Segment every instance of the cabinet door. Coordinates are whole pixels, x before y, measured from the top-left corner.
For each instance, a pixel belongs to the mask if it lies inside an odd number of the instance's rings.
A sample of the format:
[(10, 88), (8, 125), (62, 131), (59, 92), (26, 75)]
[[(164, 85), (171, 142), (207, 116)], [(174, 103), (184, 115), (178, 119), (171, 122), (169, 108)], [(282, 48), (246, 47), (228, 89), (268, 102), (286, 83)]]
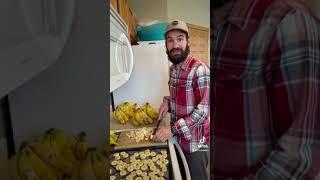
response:
[(192, 55), (200, 60), (201, 60), (209, 65), (210, 63), (208, 49), (209, 51), (209, 28), (204, 27), (191, 24), (188, 23), (187, 25), (189, 29), (190, 41), (190, 50)]
[(118, 0), (112, 0), (110, 1), (113, 8), (117, 11), (118, 11)]
[(128, 26), (128, 32), (131, 43), (134, 43), (132, 42), (136, 41), (136, 25), (135, 18), (130, 8), (129, 8), (127, 0), (118, 0), (118, 4), (119, 12), (120, 16), (121, 16)]
[(127, 0), (118, 0), (118, 11), (120, 15), (125, 22), (128, 26), (128, 30), (129, 28), (129, 12), (128, 14), (129, 10), (127, 9), (129, 9)]
[(136, 23), (136, 19), (130, 8), (129, 9), (129, 28), (128, 26), (129, 30), (129, 34), (131, 42), (133, 43), (137, 41)]

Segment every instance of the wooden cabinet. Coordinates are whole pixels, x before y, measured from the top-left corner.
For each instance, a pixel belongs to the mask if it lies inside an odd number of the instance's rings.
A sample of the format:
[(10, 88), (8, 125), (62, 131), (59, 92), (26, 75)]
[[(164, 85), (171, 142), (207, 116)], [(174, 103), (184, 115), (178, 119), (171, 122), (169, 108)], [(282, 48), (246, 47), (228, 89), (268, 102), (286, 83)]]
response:
[(209, 46), (209, 28), (204, 27), (191, 24), (187, 23), (188, 29), (189, 27), (190, 43), (190, 50), (192, 55), (200, 60), (204, 61), (205, 62), (209, 65), (209, 52), (208, 54)]
[(118, 10), (118, 0), (111, 0), (110, 3), (111, 1), (111, 5), (117, 12)]
[(136, 44), (137, 40), (136, 23), (136, 19), (132, 11), (128, 5), (128, 1), (126, 0), (111, 0), (111, 4), (114, 8), (115, 6), (118, 8), (115, 8), (118, 12), (122, 18), (126, 23), (128, 26), (128, 33), (131, 44)]

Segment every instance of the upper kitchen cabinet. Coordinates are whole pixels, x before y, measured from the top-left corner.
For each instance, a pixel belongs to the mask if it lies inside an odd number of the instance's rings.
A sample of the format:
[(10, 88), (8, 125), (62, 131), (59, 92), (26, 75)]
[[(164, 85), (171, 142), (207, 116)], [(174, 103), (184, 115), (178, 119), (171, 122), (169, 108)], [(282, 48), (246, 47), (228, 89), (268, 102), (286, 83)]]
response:
[(124, 20), (128, 27), (128, 33), (131, 44), (136, 44), (137, 40), (136, 23), (137, 25), (136, 19), (131, 9), (128, 4), (128, 1), (126, 0), (111, 0), (111, 4), (115, 10), (119, 13), (122, 19)]
[(204, 27), (187, 23), (188, 29), (189, 27), (190, 43), (190, 50), (192, 55), (197, 58), (208, 64), (209, 64), (209, 55), (208, 51), (209, 47), (209, 28)]
[(118, 0), (111, 0), (110, 3), (111, 1), (111, 5), (117, 12), (118, 10)]

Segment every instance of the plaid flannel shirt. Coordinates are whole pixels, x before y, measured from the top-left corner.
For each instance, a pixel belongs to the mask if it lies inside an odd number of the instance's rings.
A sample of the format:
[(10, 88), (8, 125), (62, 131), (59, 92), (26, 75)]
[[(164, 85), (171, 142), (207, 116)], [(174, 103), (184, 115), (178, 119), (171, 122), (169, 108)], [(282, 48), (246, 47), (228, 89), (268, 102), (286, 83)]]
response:
[(268, 180), (279, 179), (320, 179), (320, 90), (320, 22), (310, 14), (309, 9), (303, 3), (292, 0), (235, 0), (230, 14), (221, 29), (214, 29), (214, 47), (212, 54), (214, 81), (214, 130), (212, 156), (211, 179), (264, 179)]
[(209, 145), (210, 138), (210, 109), (209, 105), (210, 97), (210, 70), (206, 64), (196, 59), (190, 54), (178, 70), (175, 65), (171, 65), (170, 70), (170, 78), (168, 83), (169, 87), (170, 95), (163, 98), (170, 101), (171, 125), (173, 129), (177, 134), (178, 141), (184, 152), (191, 153), (198, 150), (205, 144)]

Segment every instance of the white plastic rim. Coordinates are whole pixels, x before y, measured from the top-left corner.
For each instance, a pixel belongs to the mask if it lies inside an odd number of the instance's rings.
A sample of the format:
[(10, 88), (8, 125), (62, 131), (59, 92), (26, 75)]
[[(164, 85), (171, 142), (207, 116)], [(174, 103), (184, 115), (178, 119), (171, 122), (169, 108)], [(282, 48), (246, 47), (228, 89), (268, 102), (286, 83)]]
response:
[[(19, 4), (24, 17), (24, 21), (26, 24), (30, 33), (34, 36), (38, 36), (45, 40), (47, 40), (46, 44), (43, 44), (39, 46), (49, 58), (55, 59), (59, 57), (66, 42), (69, 36), (72, 26), (75, 15), (76, 0), (58, 1), (60, 0), (41, 0), (39, 5), (42, 12), (42, 25), (40, 34), (37, 34), (36, 28), (40, 24), (34, 24), (32, 13), (32, 7), (35, 3), (32, 4), (28, 1), (23, 0), (19, 0)], [(58, 23), (57, 19), (61, 14), (58, 13), (58, 8), (62, 9), (63, 13), (62, 21), (58, 22), (62, 24), (56, 24)], [(59, 2), (59, 4), (63, 4), (62, 6), (56, 7), (55, 1)], [(50, 32), (48, 28), (52, 27), (54, 32)], [(61, 27), (59, 30), (56, 28)]]
[[(124, 33), (121, 33), (118, 41), (120, 42), (118, 43), (116, 43), (115, 54), (116, 65), (119, 72), (122, 73), (121, 70), (124, 64), (122, 63), (127, 63), (125, 64), (126, 68), (126, 72), (123, 73), (128, 73), (128, 76), (129, 78), (132, 72), (133, 66), (133, 53), (131, 45), (128, 39)], [(121, 48), (122, 45), (118, 45), (120, 44), (124, 43), (125, 43), (128, 48), (129, 52), (129, 58), (127, 58), (126, 57), (125, 62), (121, 61), (119, 63), (118, 56), (118, 49)], [(128, 68), (128, 64), (129, 62), (129, 66)], [(124, 52), (126, 52), (125, 50)]]
[(177, 141), (176, 137), (174, 137), (174, 142), (173, 140), (175, 147), (176, 147), (181, 158), (182, 162), (183, 163), (186, 177), (186, 180), (191, 180), (191, 177), (189, 167), (187, 161), (183, 152), (182, 149), (178, 143), (178, 139)]

